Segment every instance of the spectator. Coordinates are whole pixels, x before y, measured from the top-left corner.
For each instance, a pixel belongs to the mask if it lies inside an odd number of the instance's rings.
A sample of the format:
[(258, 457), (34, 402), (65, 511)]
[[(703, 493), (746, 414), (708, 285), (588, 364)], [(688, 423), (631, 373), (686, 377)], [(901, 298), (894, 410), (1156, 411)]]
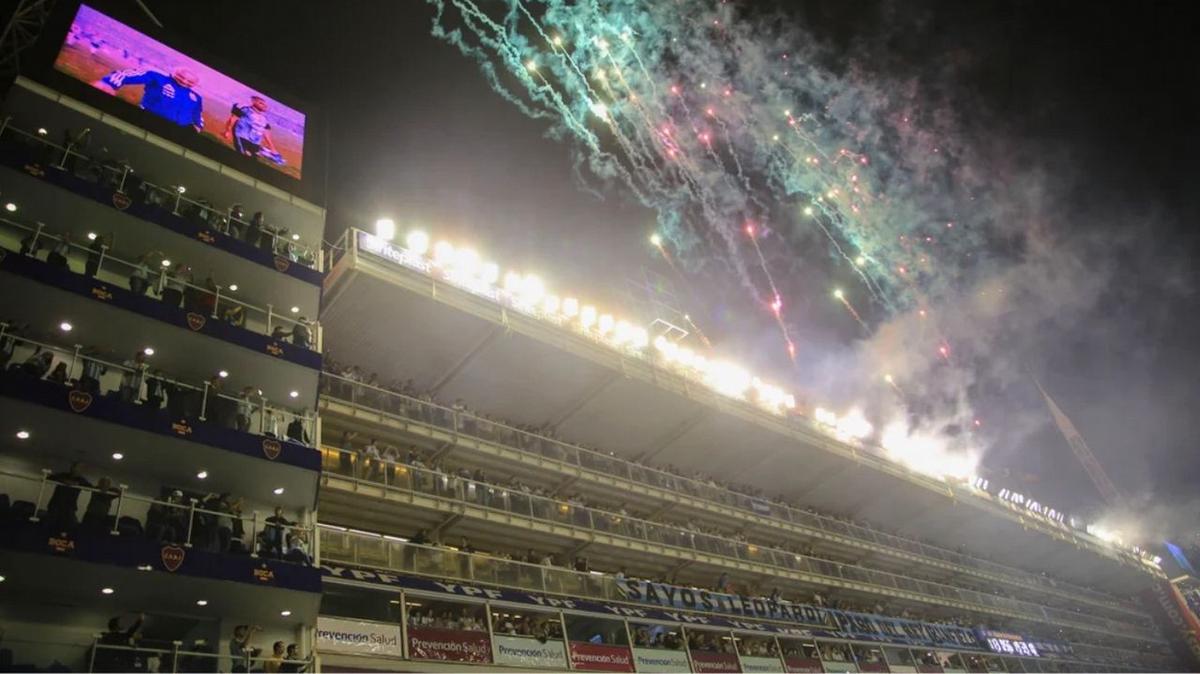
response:
[(307, 541), (305, 532), (295, 530), (287, 535), (288, 544), (285, 557), (288, 561), (299, 564), (311, 564), (311, 558), (308, 553), (307, 548)]
[(64, 385), (67, 383), (68, 375), (66, 362), (60, 361), (54, 368), (46, 378), (48, 381)]
[(75, 527), (78, 523), (77, 519), (78, 499), (81, 487), (91, 487), (90, 482), (82, 476), (81, 471), (82, 466), (80, 462), (72, 462), (67, 471), (48, 475), (47, 480), (57, 483), (46, 508), (47, 519), (51, 527), (60, 530), (64, 530)]
[(258, 247), (259, 241), (263, 236), (264, 222), (264, 218), (263, 214), (260, 210), (259, 212), (254, 213), (249, 223), (245, 229), (245, 242), (252, 246)]
[(52, 352), (48, 351), (41, 351), (39, 346), (26, 360), (21, 366), (24, 373), (35, 378), (40, 379), (46, 376), (49, 372), (53, 363), (54, 357)]
[(720, 575), (713, 589), (718, 592), (725, 592), (728, 585), (728, 573), (723, 571)]
[(302, 409), (293, 415), (291, 420), (287, 427), (286, 432), (287, 438), (291, 440), (306, 446), (309, 445), (309, 440), (303, 423), (306, 410)]
[(265, 554), (272, 554), (277, 557), (282, 557), (285, 540), (285, 536), (287, 529), (295, 525), (295, 522), (288, 520), (284, 515), (282, 506), (276, 506), (273, 515), (267, 518), (267, 527), (263, 530), (262, 539)]
[(234, 238), (242, 238), (245, 225), (245, 216), (241, 204), (233, 204), (229, 211), (227, 233)]
[[(108, 620), (107, 629), (98, 637), (97, 645), (104, 646), (132, 648), (136, 646), (141, 636), (140, 632), (145, 620), (145, 614), (139, 614), (134, 622), (127, 628), (122, 629), (120, 616)], [(128, 650), (114, 648), (110, 649), (96, 648), (93, 653), (93, 670), (99, 672), (120, 672), (135, 671), (135, 653)]]
[(186, 286), (186, 281), (181, 277), (183, 270), (166, 269), (163, 273), (161, 280), (161, 288), (159, 292), (161, 300), (170, 307), (179, 307), (183, 299)]
[(36, 257), (41, 248), (40, 232), (40, 228), (24, 236), (20, 243), (19, 255)]
[(89, 245), (87, 257), (85, 265), (85, 275), (89, 277), (95, 277), (99, 270), (105, 250), (107, 248), (104, 237), (100, 235), (96, 235)]
[(285, 673), (296, 673), (305, 671), (307, 665), (300, 662), (302, 658), (299, 652), (299, 648), (297, 644), (293, 643), (288, 645), (284, 656), (285, 662), (281, 663), (279, 671)]
[(139, 349), (131, 359), (123, 363), (125, 370), (122, 374), (119, 394), (121, 402), (132, 403), (140, 401), (141, 391), (148, 367), (145, 361), (145, 352)]
[(65, 270), (70, 271), (68, 259), (71, 243), (69, 233), (64, 233), (51, 247), (47, 257), (47, 263), (54, 267)]
[(98, 481), (86, 507), (82, 523), (85, 528), (100, 530), (109, 527), (109, 513), (112, 502), (116, 499), (120, 492), (112, 486), (111, 480), (107, 477), (101, 477)]
[(285, 645), (283, 641), (275, 641), (272, 647), (272, 655), (266, 659), (263, 666), (263, 671), (268, 674), (277, 674), (280, 672), (285, 650)]
[(134, 264), (133, 270), (130, 274), (128, 281), (130, 291), (137, 296), (143, 296), (149, 286), (149, 266), (151, 258), (151, 253), (144, 253)]
[(238, 400), (235, 423), (236, 423), (236, 430), (243, 432), (249, 431), (253, 409), (252, 395), (254, 392), (254, 387), (244, 387)]
[(99, 355), (95, 348), (89, 347), (82, 352), (82, 372), (77, 384), (77, 389), (96, 395), (100, 394), (100, 377), (107, 373), (107, 367), (91, 356)]
[(225, 310), (223, 316), (223, 320), (228, 324), (235, 327), (244, 327), (246, 322), (246, 315), (244, 306), (240, 304), (235, 303)]
[(309, 328), (309, 323), (306, 317), (301, 316), (294, 326), (291, 333), (291, 340), (292, 344), (302, 348), (309, 349), (311, 342), (311, 336)]
[(252, 658), (258, 657), (261, 650), (251, 645), (251, 641), (254, 635), (262, 630), (261, 626), (237, 625), (229, 642), (229, 653), (233, 661), (232, 672), (248, 672)]

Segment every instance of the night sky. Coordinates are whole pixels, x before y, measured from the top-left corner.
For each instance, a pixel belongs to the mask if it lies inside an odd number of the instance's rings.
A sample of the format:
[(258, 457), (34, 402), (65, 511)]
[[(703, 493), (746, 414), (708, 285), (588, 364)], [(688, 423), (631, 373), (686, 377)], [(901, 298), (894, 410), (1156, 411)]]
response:
[[(1186, 2), (1158, 2), (1140, 6), (1030, 0), (1003, 2), (847, 2), (816, 0), (783, 4), (782, 11), (826, 46), (831, 68), (851, 58), (882, 78), (915, 76), (959, 115), (982, 145), (1011, 149), (1005, 171), (1042, 170), (1058, 185), (1055, 229), (1093, 241), (1113, 240), (1095, 254), (1104, 287), (1073, 322), (1038, 335), (1036, 352), (1022, 361), (1056, 396), (1121, 489), (1171, 515), (1174, 536), (1195, 528), (1200, 455), (1196, 450), (1200, 326), (1196, 317), (1197, 185), (1200, 144), (1194, 120), (1199, 59)], [(491, 92), (474, 64), (429, 34), (432, 9), (422, 2), (172, 2), (145, 0), (169, 30), (321, 107), (331, 120), (328, 204), (331, 236), (350, 225), (367, 226), (382, 214), (394, 217), (401, 231), (418, 224), (436, 234), (465, 239), (506, 265), (543, 270), (556, 287), (588, 289), (619, 283), (645, 266), (666, 274), (645, 242), (655, 219), (619, 187), (598, 184), (604, 199), (579, 188), (566, 145), (545, 138), (546, 122), (528, 119)], [(991, 447), (984, 464), (1006, 482), (1072, 512), (1099, 506), (1098, 495), (1039, 405), (1035, 388), (1012, 384), (975, 391), (974, 404)], [(789, 372), (767, 317), (745, 307), (744, 299), (698, 281), (682, 307), (707, 321), (705, 331), (758, 370)], [(809, 298), (792, 291), (796, 334), (813, 350), (843, 348), (856, 338), (855, 327), (828, 297), (824, 286)], [(1036, 420), (1030, 432), (1006, 433), (1007, 416), (1022, 408)], [(771, 0), (753, 0), (756, 13)]]

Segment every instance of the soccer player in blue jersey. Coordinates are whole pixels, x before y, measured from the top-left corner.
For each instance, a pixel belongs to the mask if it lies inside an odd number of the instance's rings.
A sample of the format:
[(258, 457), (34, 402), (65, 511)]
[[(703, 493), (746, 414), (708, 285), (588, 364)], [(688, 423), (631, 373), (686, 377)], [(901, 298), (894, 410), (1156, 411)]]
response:
[(232, 108), (223, 133), (225, 140), (232, 142), (237, 151), (247, 156), (256, 157), (264, 150), (271, 155), (279, 156), (270, 134), (271, 126), (265, 113), (268, 109), (268, 102), (258, 95), (251, 95), (249, 104), (233, 104)]
[(140, 104), (141, 108), (181, 126), (190, 126), (197, 132), (203, 131), (202, 98), (194, 89), (198, 82), (197, 74), (185, 67), (181, 66), (175, 68), (170, 76), (153, 70), (138, 69), (115, 71), (95, 82), (93, 86), (114, 96), (117, 90), (125, 86), (143, 86), (144, 90)]

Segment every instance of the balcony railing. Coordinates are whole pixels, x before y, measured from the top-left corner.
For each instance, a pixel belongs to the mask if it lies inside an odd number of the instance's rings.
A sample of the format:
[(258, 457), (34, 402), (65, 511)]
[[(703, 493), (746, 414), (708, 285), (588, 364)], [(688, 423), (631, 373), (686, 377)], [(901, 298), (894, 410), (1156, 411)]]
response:
[(1149, 630), (1088, 615), (1061, 611), (1023, 601), (818, 558), (662, 524), (564, 501), (541, 497), (525, 491), (484, 482), (467, 477), (364, 456), (356, 453), (325, 447), (323, 471), (326, 475), (335, 474), (394, 490), (430, 496), (443, 500), (469, 504), (515, 515), (535, 521), (567, 526), (668, 547), (698, 552), (726, 559), (760, 564), (788, 572), (818, 576), (832, 586), (843, 586), (847, 581), (869, 586), (869, 591), (887, 594), (891, 591), (911, 593), (934, 605), (944, 605), (946, 601), (959, 602), (980, 611), (997, 610), (1026, 619), (1102, 630), (1123, 636), (1155, 638)]
[(144, 190), (146, 202), (160, 207), (180, 216), (195, 214), (207, 225), (223, 233), (246, 241), (252, 245), (257, 245), (259, 240), (265, 241), (263, 247), (274, 254), (316, 270), (322, 270), (320, 246), (301, 242), (299, 235), (287, 234), (287, 228), (262, 225), (258, 228), (259, 235), (255, 241), (250, 241), (248, 237), (255, 229), (244, 215), (239, 216), (233, 207), (219, 209), (208, 203), (185, 196), (186, 188), (176, 185), (160, 185), (142, 179), (127, 162), (87, 155), (73, 145), (63, 146), (50, 141), (45, 135), (29, 132), (11, 125), (9, 117), (0, 122), (0, 137), (6, 134), (33, 147), (40, 147), (44, 152), (44, 162), (61, 170), (68, 170), (77, 175), (80, 170), (89, 172), (91, 179), (127, 195), (137, 189)]
[[(193, 417), (206, 422), (233, 422), (233, 428), (246, 432), (285, 440), (285, 434), (279, 429), (288, 427), (293, 420), (300, 420), (305, 438), (314, 443), (313, 435), (317, 413), (299, 415), (288, 409), (270, 405), (261, 394), (244, 398), (237, 398), (218, 391), (207, 381), (197, 385), (166, 376), (149, 366), (133, 368), (99, 357), (94, 350), (78, 345), (71, 349), (18, 336), (9, 323), (0, 323), (0, 356), (9, 355), (9, 368), (33, 377), (25, 368), (20, 357), (47, 352), (54, 354), (65, 367), (62, 385), (98, 395), (117, 392), (128, 405), (147, 405), (159, 410), (166, 401), (165, 409), (179, 416)], [(235, 413), (232, 419), (209, 418), (218, 399), (224, 410), (249, 409), (244, 428), (239, 426)], [(91, 378), (92, 371), (118, 375), (116, 386), (105, 387), (102, 378)], [(137, 390), (123, 389), (121, 381), (137, 381)], [(155, 397), (148, 392), (151, 381), (159, 392)], [(146, 399), (142, 397), (142, 387), (147, 387)], [(172, 393), (162, 393), (167, 388), (173, 389)], [(45, 375), (36, 375), (35, 379), (41, 380)]]
[(849, 537), (876, 547), (882, 546), (973, 570), (996, 574), (1003, 581), (1029, 588), (1083, 594), (1113, 610), (1124, 612), (1129, 610), (1103, 595), (983, 560), (854, 524), (759, 498), (752, 497), (712, 484), (688, 478), (509, 426), (500, 422), (358, 382), (325, 371), (322, 390), (333, 397), (415, 421), (507, 446), (564, 463), (749, 512), (755, 515), (831, 534)]
[[(234, 539), (242, 541), (242, 545), (252, 558), (274, 551), (276, 558), (308, 565), (314, 565), (312, 555), (307, 552), (315, 538), (314, 526), (287, 525), (269, 521), (256, 511), (247, 517), (232, 511), (207, 510), (194, 498), (184, 501), (167, 501), (131, 494), (126, 485), (116, 485), (107, 490), (53, 479), (54, 472), (44, 468), (40, 478), (9, 471), (0, 471), (0, 486), (14, 503), (27, 497), (33, 504), (33, 513), (27, 518), (34, 523), (46, 518), (53, 523), (69, 516), (67, 521), (59, 522), (67, 526), (76, 525), (94, 529), (96, 533), (108, 532), (115, 536), (124, 535), (122, 519), (132, 513), (146, 512), (147, 522), (138, 521), (147, 537), (181, 545), (219, 552), (229, 552)], [(94, 497), (111, 498), (115, 512), (105, 511), (103, 522), (77, 521), (78, 509), (70, 513), (55, 513), (44, 510), (58, 487), (74, 490)], [(297, 536), (303, 544), (303, 553), (287, 556), (290, 536)], [(232, 532), (242, 531), (248, 538), (239, 540), (233, 532), (229, 541), (222, 541), (218, 530), (227, 528)]]
[[(400, 538), (322, 524), (318, 526), (319, 543), (325, 563), (355, 565), (407, 575), (423, 576), (438, 579), (452, 579), (527, 591), (601, 600), (629, 601), (621, 592), (613, 576), (596, 572), (583, 572), (505, 559), (477, 552), (465, 552), (449, 547), (416, 544)], [(1133, 653), (1123, 649), (1087, 645), (1087, 652), (1116, 661), (1127, 661)]]
[(258, 672), (268, 671), (267, 667), (274, 667), (275, 663), (286, 666), (272, 671), (314, 672), (312, 658), (299, 660), (283, 659), (278, 660), (260, 655), (236, 657), (204, 651), (194, 651), (185, 649), (182, 642), (159, 643), (154, 646), (140, 644), (136, 646), (105, 644), (101, 642), (102, 637), (96, 637), (89, 655), (88, 672), (157, 672), (161, 674), (181, 672), (212, 672), (229, 671)]
[(298, 320), (276, 312), (271, 304), (263, 308), (235, 299), (230, 290), (215, 284), (205, 288), (186, 281), (169, 268), (170, 260), (148, 253), (136, 262), (115, 257), (105, 246), (97, 251), (46, 230), (42, 223), (31, 226), (7, 217), (0, 217), (0, 226), (16, 233), (21, 239), (20, 251), (10, 251), (36, 257), (36, 253), (46, 249), (51, 254), (61, 244), (65, 244), (68, 269), (76, 271), (81, 268), (86, 275), (117, 284), (127, 285), (132, 292), (142, 295), (153, 289), (168, 305), (202, 313), (207, 317), (291, 343), (296, 346), (320, 352), (320, 325), (317, 321)]

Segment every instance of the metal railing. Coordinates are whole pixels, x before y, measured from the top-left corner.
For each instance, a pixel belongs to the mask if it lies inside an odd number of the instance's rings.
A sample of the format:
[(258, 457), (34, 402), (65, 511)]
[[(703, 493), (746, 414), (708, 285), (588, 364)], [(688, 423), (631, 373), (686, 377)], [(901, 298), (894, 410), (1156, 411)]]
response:
[(275, 661), (270, 657), (249, 655), (236, 659), (232, 656), (203, 651), (191, 651), (183, 648), (183, 642), (171, 642), (170, 647), (131, 646), (100, 643), (102, 637), (97, 637), (92, 645), (89, 657), (88, 672), (124, 672), (137, 671), (166, 673), (185, 672), (211, 672), (225, 671), (226, 665), (234, 671), (248, 672), (252, 671), (263, 672), (267, 664), (273, 662), (289, 666), (278, 671), (313, 672), (313, 657), (299, 660), (282, 659)]
[[(93, 178), (93, 182), (101, 182), (127, 196), (135, 189), (143, 189), (146, 195), (146, 203), (157, 206), (178, 216), (187, 217), (193, 212), (207, 225), (223, 233), (318, 271), (322, 268), (320, 247), (300, 242), (298, 234), (281, 235), (288, 229), (261, 224), (256, 230), (245, 216), (238, 217), (234, 208), (218, 209), (207, 203), (186, 196), (186, 187), (176, 185), (168, 186), (155, 184), (136, 175), (133, 167), (123, 160), (102, 159), (82, 153), (72, 142), (64, 146), (50, 141), (46, 136), (29, 132), (11, 125), (9, 116), (0, 125), (0, 138), (6, 132), (29, 144), (42, 146), (47, 152), (46, 162), (61, 170), (67, 170), (78, 177)], [(92, 172), (90, 176), (80, 176), (79, 168)], [(250, 235), (258, 231), (253, 242)], [(260, 241), (269, 245), (259, 245)]]
[[(161, 256), (154, 262), (155, 253), (147, 253), (134, 263), (112, 255), (104, 245), (98, 251), (70, 241), (69, 237), (52, 234), (46, 231), (42, 222), (32, 227), (7, 217), (0, 217), (0, 225), (26, 234), (21, 243), (23, 253), (34, 258), (44, 248), (50, 256), (65, 243), (67, 268), (72, 271), (71, 262), (83, 264), (85, 275), (96, 277), (105, 272), (117, 279), (125, 279), (133, 293), (144, 294), (152, 288), (167, 304), (201, 313), (207, 317), (250, 330), (253, 325), (261, 326), (256, 332), (278, 339), (287, 336), (291, 344), (315, 351), (319, 350), (317, 333), (320, 329), (318, 321), (302, 321), (277, 313), (270, 304), (264, 309), (233, 298), (228, 289), (214, 283), (211, 287), (202, 287), (188, 281), (167, 265), (171, 261)], [(308, 333), (307, 341), (296, 339), (295, 330), (302, 322)], [(135, 279), (141, 283), (140, 288), (135, 288)], [(283, 332), (285, 326), (290, 326), (291, 332)]]
[[(966, 569), (987, 569), (988, 562), (854, 524), (738, 493), (729, 489), (688, 478), (510, 426), (495, 420), (429, 402), (324, 372), (322, 390), (332, 397), (473, 437), (511, 447), (560, 462), (742, 510), (751, 514), (869, 543), (874, 547), (885, 546), (904, 552), (962, 566)], [(1022, 578), (1012, 577), (1011, 571), (1002, 575), (1003, 580), (1032, 589), (1037, 589)], [(1027, 573), (1024, 578), (1041, 578)], [(769, 515), (762, 512), (763, 506), (769, 510)], [(969, 559), (979, 564), (966, 564)], [(1110, 608), (1122, 612), (1108, 602)]]
[[(315, 539), (314, 526), (288, 525), (272, 522), (255, 511), (248, 517), (242, 516), (235, 510), (224, 511), (205, 509), (195, 497), (184, 501), (167, 501), (131, 494), (126, 484), (121, 484), (105, 489), (52, 479), (56, 473), (44, 468), (40, 478), (9, 471), (0, 471), (0, 485), (13, 503), (27, 495), (35, 508), (28, 521), (39, 522), (43, 517), (50, 522), (91, 528), (98, 533), (106, 531), (114, 536), (126, 535), (122, 530), (122, 518), (144, 509), (146, 522), (138, 520), (145, 538), (218, 552), (229, 552), (233, 541), (239, 539), (251, 557), (259, 557), (267, 547), (267, 552), (276, 551), (275, 557), (289, 561), (313, 565), (315, 560), (309, 551)], [(101, 521), (89, 520), (86, 512), (83, 521), (78, 520), (78, 506), (68, 514), (44, 510), (50, 503), (55, 491), (60, 488), (111, 499)], [(295, 535), (302, 544), (303, 560), (294, 555), (289, 558), (289, 539)], [(222, 540), (219, 529), (230, 529), (229, 540)], [(238, 529), (249, 535), (246, 539), (236, 537)]]
[(654, 522), (578, 504), (539, 496), (516, 488), (480, 481), (468, 476), (421, 468), (388, 460), (369, 458), (357, 453), (324, 447), (323, 473), (340, 475), (389, 488), (477, 506), (520, 516), (531, 520), (567, 526), (738, 561), (754, 563), (793, 573), (814, 575), (833, 586), (841, 586), (848, 581), (870, 586), (870, 591), (885, 594), (895, 591), (910, 593), (931, 604), (944, 606), (947, 601), (962, 603), (961, 608), (983, 612), (993, 609), (1007, 612), (1010, 617), (1060, 623), (1086, 629), (1099, 629), (1118, 636), (1155, 638), (1151, 631), (1086, 615), (1059, 611), (1028, 602), (800, 554)]
[[(270, 406), (262, 394), (239, 398), (223, 394), (207, 381), (198, 386), (169, 377), (150, 367), (131, 368), (99, 357), (95, 350), (77, 344), (71, 349), (22, 337), (13, 333), (11, 325), (0, 322), (0, 344), (11, 344), (13, 355), (8, 366), (32, 377), (25, 365), (31, 355), (47, 352), (54, 354), (66, 365), (62, 384), (98, 395), (117, 392), (125, 403), (168, 409), (178, 416), (194, 418), (206, 423), (217, 399), (224, 409), (211, 420), (242, 431), (287, 440), (279, 428), (286, 428), (291, 420), (300, 420), (308, 447), (316, 444), (313, 436), (316, 414), (299, 415), (285, 408)], [(103, 378), (110, 374), (120, 375), (117, 386), (105, 388)], [(49, 376), (56, 366), (51, 365), (39, 379)], [(101, 378), (92, 378), (88, 372), (101, 372)], [(244, 428), (237, 417), (246, 417)], [(150, 395), (151, 386), (157, 390), (157, 395)], [(19, 353), (18, 348), (29, 351), (28, 355)], [(142, 397), (142, 388), (147, 390), (146, 398)], [(175, 391), (163, 393), (168, 386)]]
[[(323, 524), (316, 529), (324, 563), (342, 563), (406, 574), (442, 579), (452, 579), (535, 592), (613, 601), (628, 601), (612, 575), (596, 572), (584, 572), (506, 559), (479, 552), (466, 552), (450, 547), (412, 543), (402, 538)], [(1088, 652), (1111, 660), (1128, 660), (1133, 652), (1117, 648), (1088, 646)]]

